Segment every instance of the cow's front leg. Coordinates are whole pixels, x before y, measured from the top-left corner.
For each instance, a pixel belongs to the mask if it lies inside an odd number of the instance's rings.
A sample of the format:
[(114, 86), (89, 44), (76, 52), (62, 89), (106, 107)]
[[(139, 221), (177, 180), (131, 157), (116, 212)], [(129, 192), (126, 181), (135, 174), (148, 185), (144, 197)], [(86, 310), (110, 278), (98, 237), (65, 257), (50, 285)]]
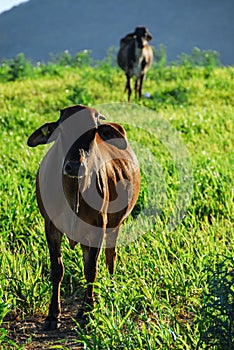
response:
[(58, 328), (59, 324), (59, 319), (61, 314), (60, 297), (60, 286), (63, 278), (64, 272), (64, 268), (61, 255), (61, 245), (62, 233), (55, 227), (51, 221), (45, 220), (45, 226), (46, 236), (50, 254), (51, 268), (52, 292), (52, 296), (48, 315), (45, 321), (43, 329), (46, 330), (54, 330)]
[(97, 268), (98, 260), (100, 253), (100, 247), (89, 247), (85, 245), (81, 245), (83, 253), (84, 269), (84, 273), (86, 280), (87, 284), (87, 288), (85, 296), (82, 307), (82, 309), (77, 312), (76, 316), (77, 318), (81, 318), (83, 316), (84, 312), (92, 310), (94, 302), (94, 288), (93, 283), (95, 282), (97, 274)]
[(105, 252), (106, 264), (108, 268), (110, 275), (113, 275), (115, 266), (116, 254), (116, 241), (118, 236), (119, 230), (119, 228), (115, 228), (117, 229), (113, 229), (113, 231), (110, 231), (110, 228), (108, 233), (106, 236), (106, 245)]
[(142, 97), (142, 89), (143, 83), (145, 76), (146, 75), (142, 73), (140, 77), (139, 90), (138, 89), (139, 99), (143, 98)]
[(132, 101), (131, 100), (131, 95), (132, 91), (131, 86), (131, 79), (129, 74), (126, 74), (126, 80), (127, 78), (125, 90), (126, 91), (128, 92), (128, 102)]
[(139, 95), (139, 78), (136, 78), (135, 83), (135, 98), (137, 99)]

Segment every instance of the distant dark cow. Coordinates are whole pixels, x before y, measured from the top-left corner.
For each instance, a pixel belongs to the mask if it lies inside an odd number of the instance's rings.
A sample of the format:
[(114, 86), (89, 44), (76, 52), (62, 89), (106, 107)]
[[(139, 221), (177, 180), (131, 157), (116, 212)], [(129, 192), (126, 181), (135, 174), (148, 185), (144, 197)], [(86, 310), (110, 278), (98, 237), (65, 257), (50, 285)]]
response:
[(128, 100), (130, 103), (131, 93), (132, 92), (131, 85), (131, 79), (134, 75), (136, 77), (135, 86), (135, 95), (141, 99), (142, 95), (142, 87), (146, 72), (147, 72), (153, 60), (153, 53), (152, 49), (148, 44), (152, 37), (148, 30), (144, 27), (136, 27), (135, 32), (128, 34), (120, 40), (120, 48), (117, 57), (118, 64), (123, 71), (125, 72), (127, 80), (125, 90), (129, 91), (128, 92)]
[[(59, 121), (44, 124), (31, 135), (28, 140), (28, 146), (33, 147), (55, 141), (53, 145), (43, 160), (38, 171), (36, 189), (37, 200), (40, 211), (45, 221), (45, 231), (50, 254), (51, 266), (51, 276), (53, 289), (49, 312), (44, 325), (45, 330), (57, 329), (61, 312), (60, 303), (60, 287), (64, 273), (64, 268), (62, 260), (60, 247), (63, 233), (67, 234), (71, 248), (75, 247), (76, 243), (80, 242), (83, 253), (84, 273), (88, 285), (82, 309), (77, 313), (77, 317), (81, 317), (83, 312), (91, 309), (94, 301), (93, 284), (96, 278), (98, 257), (103, 243), (106, 242), (105, 251), (106, 263), (110, 274), (113, 274), (116, 256), (116, 242), (120, 226), (129, 215), (135, 204), (139, 193), (140, 179), (139, 166), (135, 154), (128, 144), (123, 127), (115, 123), (99, 122), (106, 117), (99, 114), (97, 110), (81, 105), (77, 105), (61, 110)], [(48, 202), (53, 194), (53, 185), (56, 192), (63, 192), (69, 207), (77, 220), (74, 237), (58, 227), (57, 222), (65, 223), (66, 219), (70, 225), (71, 218), (63, 217), (63, 201), (60, 199), (48, 204), (56, 209), (52, 219), (46, 207), (47, 204), (43, 198), (43, 190), (48, 196)], [(77, 133), (78, 137), (69, 147), (68, 151), (64, 156), (61, 152), (62, 141), (65, 131), (64, 127), (68, 121), (73, 121), (68, 132)], [(57, 173), (56, 166), (58, 160), (62, 165), (60, 171), (63, 191), (56, 190)], [(49, 165), (53, 163), (49, 174), (47, 174), (45, 164)]]

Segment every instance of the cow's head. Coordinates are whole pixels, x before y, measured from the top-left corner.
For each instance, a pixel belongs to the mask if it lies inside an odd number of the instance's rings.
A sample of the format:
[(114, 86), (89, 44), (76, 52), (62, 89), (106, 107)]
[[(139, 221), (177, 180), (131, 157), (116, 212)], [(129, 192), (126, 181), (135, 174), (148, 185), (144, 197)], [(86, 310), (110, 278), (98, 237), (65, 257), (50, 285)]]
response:
[(55, 122), (47, 123), (43, 125), (35, 131), (33, 133), (28, 139), (27, 146), (34, 147), (42, 144), (46, 144), (55, 141), (58, 137), (59, 134), (64, 132), (63, 123), (73, 116), (71, 127), (76, 128), (78, 137), (72, 144), (65, 158), (64, 169), (64, 174), (73, 177), (77, 177), (78, 172), (83, 165), (85, 170), (85, 163), (91, 142), (93, 141), (96, 135), (98, 135), (99, 140), (104, 141), (117, 148), (123, 150), (127, 148), (127, 143), (124, 129), (119, 124), (111, 123), (100, 123), (100, 119), (104, 119), (106, 118), (95, 109), (80, 105), (69, 107), (61, 110), (59, 119)]
[(142, 26), (139, 26), (135, 28), (134, 36), (135, 34), (138, 45), (139, 48), (143, 48), (148, 41), (152, 40), (152, 36), (146, 27)]
[[(102, 119), (107, 119), (96, 110), (82, 105), (76, 105), (64, 109), (60, 111), (60, 118), (55, 122), (46, 123), (36, 130), (32, 134), (28, 139), (27, 143), (29, 147), (34, 147), (42, 144), (46, 144), (55, 141), (58, 135), (57, 130), (62, 124), (67, 119), (76, 114), (77, 122), (77, 128), (79, 128), (79, 123), (82, 118), (82, 124), (85, 124), (85, 130), (94, 136), (97, 132), (103, 141), (113, 140), (113, 144), (120, 148), (126, 148), (125, 136), (125, 132), (123, 128), (117, 124), (111, 123), (105, 123), (101, 124), (99, 120)], [(114, 139), (120, 139), (121, 142), (115, 144)]]

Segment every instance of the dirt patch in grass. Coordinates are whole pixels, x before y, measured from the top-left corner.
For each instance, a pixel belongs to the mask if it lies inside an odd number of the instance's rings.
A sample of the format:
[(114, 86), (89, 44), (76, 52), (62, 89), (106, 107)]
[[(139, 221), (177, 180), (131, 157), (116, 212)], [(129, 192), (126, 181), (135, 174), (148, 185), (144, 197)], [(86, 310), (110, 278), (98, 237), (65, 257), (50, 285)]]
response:
[[(75, 298), (69, 298), (62, 302), (62, 316), (60, 320), (61, 322), (59, 329), (46, 332), (42, 330), (43, 326), (45, 315), (38, 315), (27, 317), (23, 320), (15, 320), (6, 322), (4, 327), (8, 332), (8, 339), (10, 339), (19, 346), (24, 345), (24, 349), (31, 349), (35, 350), (40, 349), (56, 349), (56, 345), (60, 349), (83, 349), (83, 345), (77, 341), (78, 336), (77, 329), (78, 328), (74, 318), (77, 311), (80, 306), (80, 302)], [(79, 324), (83, 327), (85, 322), (79, 320)]]

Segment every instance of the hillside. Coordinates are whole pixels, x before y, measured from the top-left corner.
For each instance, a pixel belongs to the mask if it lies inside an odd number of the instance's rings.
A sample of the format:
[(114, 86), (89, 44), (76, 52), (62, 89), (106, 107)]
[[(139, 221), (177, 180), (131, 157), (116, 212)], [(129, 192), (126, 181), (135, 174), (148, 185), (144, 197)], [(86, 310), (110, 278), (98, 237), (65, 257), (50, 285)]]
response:
[(0, 59), (13, 57), (21, 52), (34, 61), (48, 60), (51, 53), (59, 53), (68, 49), (72, 54), (85, 49), (92, 49), (93, 57), (99, 59), (104, 57), (108, 48), (112, 46), (118, 46), (119, 40), (124, 34), (134, 29), (136, 25), (143, 24), (149, 28), (153, 35), (152, 45), (157, 47), (161, 44), (165, 45), (169, 61), (175, 60), (177, 56), (183, 52), (190, 53), (191, 49), (196, 46), (202, 49), (218, 50), (221, 54), (221, 62), (226, 65), (233, 65), (234, 50), (233, 45), (234, 23), (233, 19), (234, 3), (230, 0), (221, 1), (217, 0), (207, 1), (199, 0), (195, 1), (179, 0), (172, 1), (146, 0), (143, 6), (141, 0), (130, 1), (122, 0), (111, 1), (105, 0), (98, 2), (94, 0), (33, 0), (0, 14)]

